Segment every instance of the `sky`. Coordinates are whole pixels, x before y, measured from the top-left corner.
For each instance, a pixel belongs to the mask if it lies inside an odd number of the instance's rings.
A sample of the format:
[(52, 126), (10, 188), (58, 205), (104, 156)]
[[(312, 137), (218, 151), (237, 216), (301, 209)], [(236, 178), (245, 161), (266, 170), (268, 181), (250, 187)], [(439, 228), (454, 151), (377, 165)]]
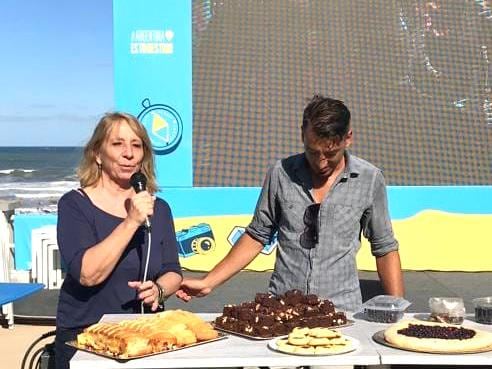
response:
[(112, 0), (0, 0), (0, 147), (11, 146), (84, 146), (98, 120), (105, 112), (114, 110), (113, 81)]

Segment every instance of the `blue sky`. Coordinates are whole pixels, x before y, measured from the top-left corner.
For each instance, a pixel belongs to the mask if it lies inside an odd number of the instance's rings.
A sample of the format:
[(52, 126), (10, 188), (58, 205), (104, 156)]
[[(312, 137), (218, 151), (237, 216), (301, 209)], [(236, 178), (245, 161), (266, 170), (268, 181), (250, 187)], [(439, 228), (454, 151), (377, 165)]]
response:
[(105, 112), (114, 109), (113, 85), (112, 18), (112, 0), (74, 0), (70, 1), (56, 0), (2, 0), (0, 6), (0, 36), (1, 40), (0, 67), (0, 146), (81, 146), (85, 144), (98, 118)]

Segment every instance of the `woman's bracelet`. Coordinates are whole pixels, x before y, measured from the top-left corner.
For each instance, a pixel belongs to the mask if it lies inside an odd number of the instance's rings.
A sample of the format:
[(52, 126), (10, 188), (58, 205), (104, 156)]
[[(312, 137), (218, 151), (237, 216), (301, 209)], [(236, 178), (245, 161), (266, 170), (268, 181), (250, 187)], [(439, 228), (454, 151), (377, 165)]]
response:
[(154, 282), (158, 290), (158, 302), (159, 306), (163, 307), (166, 300), (167, 300), (167, 296), (165, 295), (165, 291), (163, 287), (156, 281)]

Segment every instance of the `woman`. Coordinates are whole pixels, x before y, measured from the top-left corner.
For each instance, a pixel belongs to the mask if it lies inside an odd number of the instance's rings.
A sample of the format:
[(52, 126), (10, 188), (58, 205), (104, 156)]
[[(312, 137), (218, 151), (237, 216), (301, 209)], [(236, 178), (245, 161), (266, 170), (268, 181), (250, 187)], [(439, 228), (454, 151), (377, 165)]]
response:
[[(58, 369), (69, 367), (69, 361), (75, 351), (64, 343), (76, 339), (76, 335), (86, 327), (99, 321), (104, 313), (138, 313), (145, 304), (146, 310), (156, 311), (166, 297), (174, 293), (178, 288), (182, 279), (178, 256), (176, 239), (172, 216), (169, 206), (166, 202), (153, 196), (157, 188), (156, 184), (150, 140), (144, 128), (135, 117), (124, 113), (112, 113), (104, 116), (97, 125), (91, 138), (86, 146), (78, 172), (81, 188), (68, 192), (59, 200), (57, 234), (60, 252), (67, 273), (60, 292), (57, 314), (56, 361)], [(147, 190), (138, 193), (131, 187), (130, 178), (135, 172), (141, 172), (147, 179)], [(148, 218), (152, 224), (151, 233), (143, 226)], [(149, 238), (151, 241), (149, 263), (146, 267)], [(143, 282), (147, 271), (147, 280)]]

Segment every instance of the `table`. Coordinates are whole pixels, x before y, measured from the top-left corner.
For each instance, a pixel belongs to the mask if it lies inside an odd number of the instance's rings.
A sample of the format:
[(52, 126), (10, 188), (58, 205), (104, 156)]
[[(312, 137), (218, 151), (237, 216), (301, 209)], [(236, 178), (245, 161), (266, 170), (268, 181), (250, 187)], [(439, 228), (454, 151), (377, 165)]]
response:
[[(267, 346), (268, 340), (251, 340), (232, 335), (225, 339), (185, 349), (144, 358), (131, 360), (123, 363), (82, 351), (78, 351), (70, 362), (70, 369), (77, 369), (146, 368), (199, 368), (259, 366), (290, 366), (313, 365), (375, 365), (380, 363), (379, 355), (367, 336), (355, 325), (341, 329), (342, 332), (359, 340), (361, 344), (358, 350), (342, 355), (325, 356), (314, 357), (287, 355), (270, 350)], [(102, 321), (116, 321), (129, 318), (133, 315), (105, 315)], [(199, 314), (205, 320), (210, 321), (220, 314)]]
[[(41, 283), (19, 283), (9, 282), (7, 283), (0, 283), (0, 306), (10, 303), (32, 294), (44, 288), (44, 285)], [(9, 328), (13, 328), (13, 313), (12, 316), (8, 317)]]
[[(418, 365), (492, 365), (492, 352), (476, 354), (456, 355), (444, 355), (417, 353), (396, 349), (378, 344), (372, 340), (372, 335), (379, 330), (387, 328), (390, 324), (375, 323), (367, 321), (356, 315), (352, 319), (356, 321), (354, 325), (340, 329), (343, 333), (359, 340), (361, 346), (355, 351), (341, 355), (324, 356), (314, 357), (289, 355), (276, 352), (268, 349), (266, 340), (251, 340), (231, 335), (226, 339), (172, 352), (121, 362), (78, 350), (70, 363), (70, 369), (153, 368), (202, 368), (225, 367), (264, 366), (291, 366), (344, 365), (413, 364)], [(102, 321), (117, 321), (130, 318), (133, 315), (105, 315)], [(483, 330), (492, 331), (492, 326), (482, 325), (467, 319), (466, 326), (479, 326)], [(204, 319), (208, 321), (212, 320), (219, 314), (198, 314)], [(414, 314), (406, 314), (406, 318), (411, 318)]]

